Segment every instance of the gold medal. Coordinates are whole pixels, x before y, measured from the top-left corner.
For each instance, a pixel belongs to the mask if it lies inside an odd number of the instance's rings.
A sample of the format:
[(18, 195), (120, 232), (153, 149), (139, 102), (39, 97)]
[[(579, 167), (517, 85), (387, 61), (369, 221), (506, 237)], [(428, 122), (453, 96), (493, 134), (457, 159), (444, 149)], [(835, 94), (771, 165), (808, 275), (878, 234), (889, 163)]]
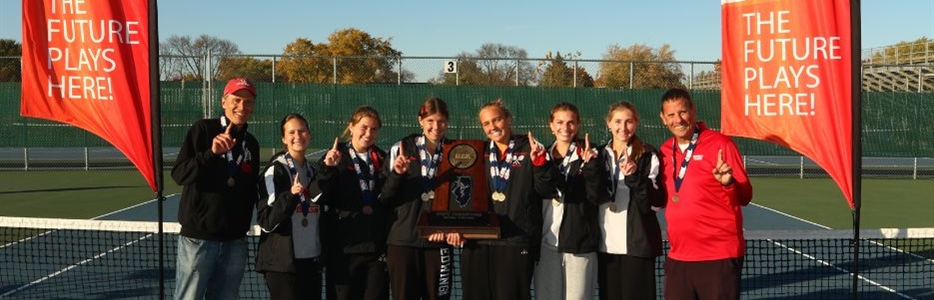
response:
[(226, 182), (229, 187), (233, 187), (235, 184), (236, 183), (233, 177), (228, 177), (227, 181)]
[(424, 202), (426, 202), (430, 200), (430, 196), (428, 192), (425, 192), (421, 194), (421, 200)]
[(672, 202), (677, 203), (679, 200), (679, 198), (677, 194), (675, 194), (672, 198)]
[(560, 205), (562, 203), (559, 200), (559, 198), (553, 198), (552, 204), (556, 207)]
[(435, 191), (431, 190), (433, 191), (428, 191), (428, 198), (430, 199), (434, 199), (435, 197)]
[(493, 193), (492, 198), (494, 201), (501, 202), (505, 201), (506, 198), (504, 193), (498, 191)]
[(614, 213), (617, 213), (618, 211), (617, 205), (615, 203), (611, 203), (609, 206), (609, 210)]
[(301, 222), (301, 224), (303, 227), (307, 227), (308, 223), (308, 222), (307, 218), (303, 218)]

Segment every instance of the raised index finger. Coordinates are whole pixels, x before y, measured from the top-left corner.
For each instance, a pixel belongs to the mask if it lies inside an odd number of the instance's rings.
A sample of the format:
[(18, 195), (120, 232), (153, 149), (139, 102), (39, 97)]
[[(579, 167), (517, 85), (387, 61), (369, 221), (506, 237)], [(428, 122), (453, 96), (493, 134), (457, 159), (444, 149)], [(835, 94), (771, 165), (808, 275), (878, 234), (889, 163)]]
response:
[(339, 139), (338, 137), (335, 137), (331, 150), (337, 150)]
[(299, 174), (297, 172), (294, 177), (294, 184), (300, 184)]
[(585, 143), (584, 148), (585, 146), (585, 151), (589, 151), (590, 150), (589, 133), (585, 133)]
[(724, 163), (723, 154), (723, 150), (721, 149), (720, 148), (718, 152), (718, 156), (717, 165), (718, 167)]
[(227, 135), (230, 135), (231, 131), (231, 130), (234, 125), (233, 123), (230, 123), (225, 130), (225, 132), (223, 132)]

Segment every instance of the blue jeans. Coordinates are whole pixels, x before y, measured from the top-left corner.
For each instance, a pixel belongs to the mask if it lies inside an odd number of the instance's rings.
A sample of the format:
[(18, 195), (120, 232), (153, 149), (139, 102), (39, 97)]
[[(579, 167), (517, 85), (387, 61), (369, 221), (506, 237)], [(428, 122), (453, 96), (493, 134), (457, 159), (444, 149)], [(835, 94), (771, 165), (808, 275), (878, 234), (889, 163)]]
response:
[(244, 274), (248, 255), (247, 243), (245, 239), (241, 239), (229, 241), (211, 241), (179, 236), (176, 272), (176, 286), (174, 299), (237, 299), (241, 282)]

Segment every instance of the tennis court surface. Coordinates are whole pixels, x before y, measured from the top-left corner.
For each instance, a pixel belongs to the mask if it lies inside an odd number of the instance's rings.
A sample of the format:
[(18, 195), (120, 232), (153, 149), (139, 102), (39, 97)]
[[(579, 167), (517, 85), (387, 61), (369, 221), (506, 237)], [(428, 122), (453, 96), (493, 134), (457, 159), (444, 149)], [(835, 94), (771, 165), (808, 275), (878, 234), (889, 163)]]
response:
[[(159, 244), (157, 223), (151, 221), (155, 216), (155, 201), (89, 220), (44, 219), (0, 217), (0, 298), (17, 299), (92, 299), (159, 298)], [(810, 223), (760, 207), (750, 206), (745, 209), (747, 249), (742, 282), (742, 299), (851, 299), (849, 292), (853, 283), (853, 231), (820, 229), (819, 224)], [(861, 230), (858, 287), (862, 299), (934, 299), (934, 228), (919, 229)], [(172, 221), (164, 226), (165, 294), (170, 297), (173, 293), (178, 225)], [(261, 275), (252, 270), (258, 231), (254, 229), (250, 234), (251, 257), (241, 290), (241, 299), (264, 299), (268, 297)], [(165, 204), (166, 218), (174, 221), (178, 196), (171, 196)], [(663, 276), (661, 257), (657, 262), (658, 291), (660, 296)], [(459, 270), (455, 269), (455, 299), (460, 299)]]

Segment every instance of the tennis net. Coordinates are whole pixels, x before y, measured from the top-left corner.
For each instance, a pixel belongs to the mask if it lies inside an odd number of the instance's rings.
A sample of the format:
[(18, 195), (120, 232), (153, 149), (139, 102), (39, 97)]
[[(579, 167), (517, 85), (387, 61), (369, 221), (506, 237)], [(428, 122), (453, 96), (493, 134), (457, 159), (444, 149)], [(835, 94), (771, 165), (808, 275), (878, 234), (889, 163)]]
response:
[[(0, 298), (21, 299), (61, 299), (159, 298), (159, 248), (157, 223), (149, 222), (55, 219), (0, 217), (0, 292)], [(793, 298), (849, 299), (853, 278), (851, 274), (854, 258), (852, 230), (747, 231), (747, 250), (743, 269), (742, 299), (762, 299)], [(860, 251), (858, 289), (861, 298), (878, 299), (934, 299), (934, 228), (861, 230), (859, 244)], [(250, 259), (241, 289), (241, 299), (266, 299), (268, 295), (263, 278), (252, 269), (258, 233), (255, 227), (249, 235)], [(176, 247), (179, 228), (178, 223), (165, 223), (164, 270), (164, 295), (172, 297), (174, 286)], [(657, 287), (660, 299), (662, 294), (663, 257), (657, 260)], [(460, 299), (459, 268), (455, 268), (455, 299)], [(455, 261), (460, 258), (455, 250)]]

